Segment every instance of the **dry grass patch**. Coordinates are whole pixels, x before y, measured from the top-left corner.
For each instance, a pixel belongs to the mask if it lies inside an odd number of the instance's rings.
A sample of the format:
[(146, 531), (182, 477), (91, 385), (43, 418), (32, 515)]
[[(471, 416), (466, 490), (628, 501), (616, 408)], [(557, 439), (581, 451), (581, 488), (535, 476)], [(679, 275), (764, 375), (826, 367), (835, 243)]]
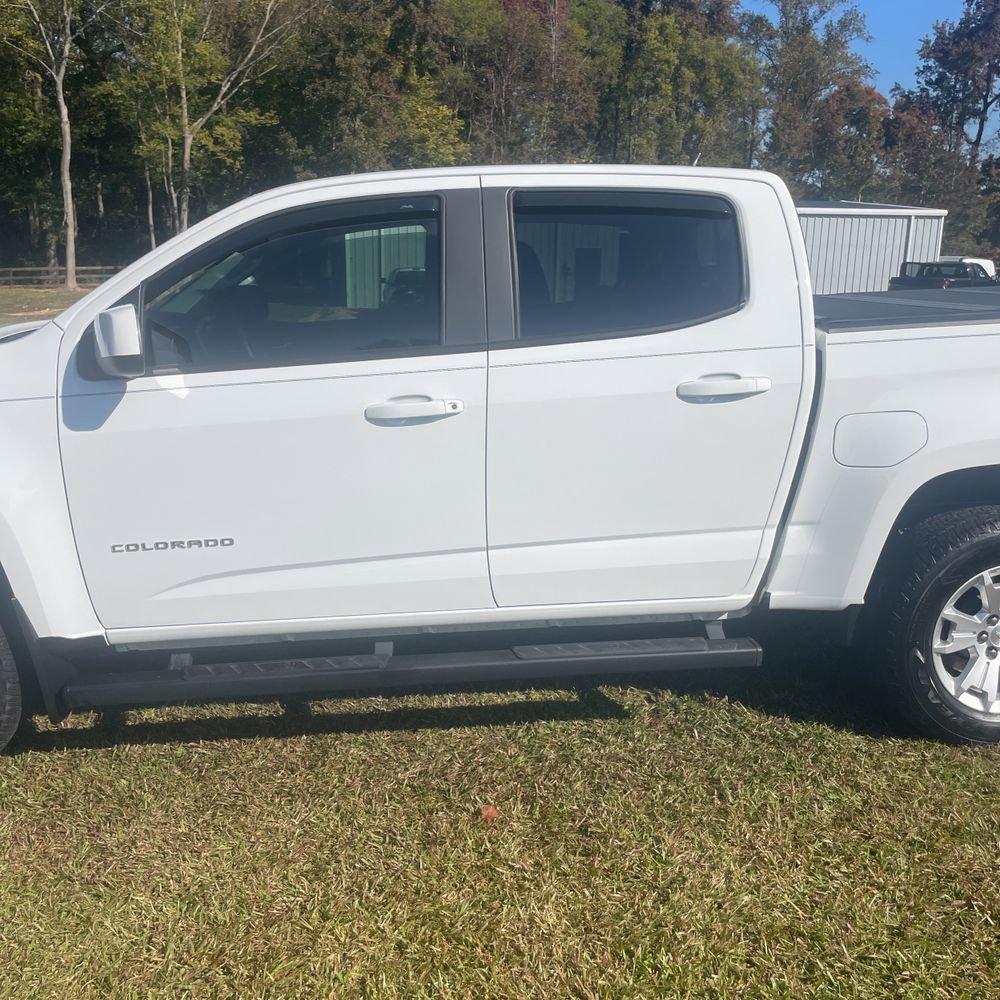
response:
[(52, 288), (28, 286), (0, 286), (0, 325), (24, 322), (51, 317), (62, 311), (92, 289), (86, 288), (75, 292), (60, 288)]

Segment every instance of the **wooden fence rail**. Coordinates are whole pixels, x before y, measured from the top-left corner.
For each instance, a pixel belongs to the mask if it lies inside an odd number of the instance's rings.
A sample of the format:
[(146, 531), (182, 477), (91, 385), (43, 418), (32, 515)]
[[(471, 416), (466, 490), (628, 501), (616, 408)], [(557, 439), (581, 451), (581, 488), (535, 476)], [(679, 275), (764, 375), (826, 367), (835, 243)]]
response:
[[(56, 268), (40, 267), (0, 267), (0, 286), (24, 285), (47, 286), (58, 286), (65, 282), (65, 268), (61, 266)], [(77, 281), (82, 285), (97, 285), (116, 273), (120, 268), (116, 266), (107, 265), (77, 266)]]

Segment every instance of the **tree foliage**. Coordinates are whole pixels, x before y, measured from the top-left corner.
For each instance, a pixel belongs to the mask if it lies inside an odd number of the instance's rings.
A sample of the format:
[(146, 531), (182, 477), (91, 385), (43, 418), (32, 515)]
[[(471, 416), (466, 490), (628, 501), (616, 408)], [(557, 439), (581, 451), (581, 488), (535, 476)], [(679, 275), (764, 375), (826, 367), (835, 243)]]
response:
[(917, 72), (918, 96), (928, 105), (944, 127), (951, 149), (965, 153), (971, 165), (976, 166), (994, 113), (1000, 100), (1000, 5), (994, 0), (967, 0), (963, 14), (957, 22), (939, 21), (920, 49), (921, 62)]
[(122, 262), (236, 198), (292, 180), (364, 170), (480, 162), (639, 162), (766, 167), (780, 173), (798, 196), (898, 201), (947, 207), (949, 238), (964, 250), (1000, 240), (1000, 171), (995, 154), (1000, 48), (996, 0), (966, 0), (961, 18), (937, 24), (921, 47), (916, 87), (886, 97), (876, 91), (855, 44), (865, 37), (865, 22), (850, 0), (778, 0), (745, 11), (736, 0), (142, 0), (0, 0), (0, 146), (0, 260), (51, 263), (65, 250), (68, 214), (60, 174), (66, 129), (50, 73), (37, 60), (46, 50), (28, 9), (72, 10), (62, 99), (71, 121), (71, 206), (88, 261)]
[(812, 191), (817, 197), (828, 199), (864, 200), (885, 185), (885, 153), (886, 127), (890, 112), (889, 102), (877, 90), (858, 79), (848, 76), (837, 81), (832, 89), (818, 101), (809, 143), (815, 157), (809, 179)]

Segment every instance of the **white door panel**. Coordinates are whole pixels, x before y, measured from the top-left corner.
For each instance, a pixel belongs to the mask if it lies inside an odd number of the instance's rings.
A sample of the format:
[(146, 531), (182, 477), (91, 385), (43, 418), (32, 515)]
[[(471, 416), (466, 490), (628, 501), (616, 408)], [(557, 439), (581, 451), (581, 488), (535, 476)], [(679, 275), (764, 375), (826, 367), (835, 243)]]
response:
[(797, 222), (788, 194), (764, 177), (618, 175), (610, 168), (579, 177), (514, 174), (483, 179), (491, 289), (487, 502), (490, 569), (494, 595), (500, 607), (671, 602), (674, 611), (716, 606), (744, 607), (763, 575), (803, 438), (814, 377), (810, 295), (803, 247), (788, 235)]
[[(492, 607), (485, 547), (483, 461), (486, 371), (482, 354), (238, 373), (240, 377), (200, 375), (137, 379), (120, 394), (69, 395), (63, 399), (63, 453), (70, 498), (80, 554), (98, 616), (106, 627), (266, 620)], [(366, 408), (408, 395), (462, 401), (461, 413), (406, 422), (373, 422), (365, 418)], [(232, 544), (171, 548), (169, 542), (232, 539)], [(409, 370), (372, 374), (392, 365)]]
[[(605, 358), (589, 361), (524, 363), (532, 350), (494, 352), (490, 371), (489, 506), (490, 565), (495, 596), (500, 605), (656, 600), (711, 597), (740, 593), (750, 579), (789, 445), (801, 389), (801, 350), (793, 347), (722, 353)], [(761, 394), (690, 403), (678, 397), (677, 386), (718, 372), (771, 379), (771, 388)], [(636, 341), (616, 341), (615, 346), (635, 349)]]
[(296, 622), (495, 608), (487, 572), (484, 480), (487, 370), (479, 178), (453, 177), (439, 190), (413, 194), (391, 179), (299, 192), (294, 204), (249, 203), (227, 229), (203, 223), (201, 244), (177, 241), (156, 270), (142, 270), (143, 284), (117, 293), (140, 310), (146, 375), (128, 381), (106, 377), (95, 364), (90, 311), (73, 318), (61, 353), (60, 441), (74, 534), (89, 592), (100, 620), (107, 629), (189, 628), (256, 623), (269, 634), (272, 622), (294, 632)]

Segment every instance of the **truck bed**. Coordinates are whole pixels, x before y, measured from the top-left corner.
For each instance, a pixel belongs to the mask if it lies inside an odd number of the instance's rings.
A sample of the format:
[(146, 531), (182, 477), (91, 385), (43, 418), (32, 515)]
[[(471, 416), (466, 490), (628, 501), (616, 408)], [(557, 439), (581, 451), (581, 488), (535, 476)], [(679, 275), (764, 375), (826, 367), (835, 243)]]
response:
[(989, 322), (1000, 322), (1000, 287), (984, 289), (932, 289), (814, 296), (816, 327), (828, 331), (848, 332), (864, 330), (953, 325)]

